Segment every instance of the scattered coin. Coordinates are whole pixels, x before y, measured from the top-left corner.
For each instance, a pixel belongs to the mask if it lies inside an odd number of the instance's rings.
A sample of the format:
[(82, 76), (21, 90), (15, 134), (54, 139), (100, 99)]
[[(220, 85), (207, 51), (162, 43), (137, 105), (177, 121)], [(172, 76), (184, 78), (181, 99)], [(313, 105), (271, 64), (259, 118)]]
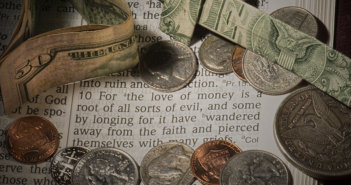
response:
[(145, 48), (141, 55), (140, 68), (141, 76), (142, 80), (152, 88), (159, 91), (166, 92), (172, 92), (180, 89), (187, 85), (195, 76), (198, 66), (195, 54), (193, 52), (189, 47), (182, 43), (176, 41), (170, 40), (165, 40), (152, 44)]
[(240, 79), (245, 82), (247, 82), (247, 81), (243, 72), (242, 65), (242, 59), (246, 50), (247, 49), (240, 47), (242, 46), (236, 45), (235, 44), (231, 58), (231, 64), (232, 70), (236, 76)]
[[(274, 95), (279, 95), (284, 94), (290, 92), (295, 89), (302, 82), (302, 78), (299, 77), (291, 72), (276, 64), (270, 61), (268, 61), (262, 57), (252, 52), (248, 51), (244, 54), (243, 62), (243, 68), (244, 74), (247, 80), (256, 90), (260, 91), (265, 94)], [(305, 33), (315, 37), (318, 31), (318, 27), (317, 22), (313, 15), (306, 10), (301, 8), (295, 7), (285, 7), (277, 10), (271, 14), (274, 17)]]
[(113, 148), (99, 148), (92, 150), (83, 156), (75, 166), (72, 178), (72, 184), (75, 185), (100, 184), (104, 184), (113, 185), (118, 184), (139, 185), (139, 172), (137, 164), (133, 158), (128, 154), (121, 150)]
[(276, 115), (274, 127), (275, 137), (279, 147), (289, 161), (307, 174), (316, 178), (323, 179), (332, 179), (344, 177), (351, 175), (351, 109), (314, 87), (310, 86), (298, 90), (289, 95), (281, 104)]
[(194, 176), (202, 183), (205, 185), (218, 185), (220, 181), (220, 172), (222, 168), (229, 159), (234, 155), (242, 151), (240, 148), (234, 144), (228, 141), (222, 140), (215, 140), (213, 141), (207, 142), (198, 147), (193, 154), (191, 158), (191, 162), (190, 167)]
[(232, 72), (230, 61), (232, 52), (235, 45), (235, 44), (214, 35), (211, 35), (204, 41), (200, 47), (199, 51), (199, 55), (200, 61), (203, 67), (204, 67), (208, 70), (214, 73), (221, 74), (226, 74)]
[(250, 185), (255, 184), (270, 185), (290, 185), (290, 179), (289, 172), (287, 168), (283, 162), (276, 156), (268, 152), (259, 150), (247, 150), (235, 155), (226, 163), (221, 172), (220, 179), (220, 185)]
[(48, 120), (38, 116), (29, 116), (17, 119), (9, 128), (6, 137), (6, 146), (8, 151), (17, 161), (25, 163), (38, 163), (43, 162), (53, 155), (57, 149), (59, 145), (59, 135), (57, 130), (55, 126)]
[(62, 185), (70, 185), (71, 183), (72, 176), (73, 170), (76, 164), (84, 154), (86, 154), (89, 150), (89, 149), (81, 147), (67, 147), (57, 152), (53, 158), (51, 162), (50, 170), (52, 178), (59, 184)]
[(194, 181), (194, 177), (191, 172), (189, 166), (191, 157), (194, 151), (191, 147), (188, 146), (181, 143), (172, 142), (159, 145), (156, 147), (151, 149), (144, 157), (141, 163), (140, 169), (142, 181), (146, 185), (191, 185)]

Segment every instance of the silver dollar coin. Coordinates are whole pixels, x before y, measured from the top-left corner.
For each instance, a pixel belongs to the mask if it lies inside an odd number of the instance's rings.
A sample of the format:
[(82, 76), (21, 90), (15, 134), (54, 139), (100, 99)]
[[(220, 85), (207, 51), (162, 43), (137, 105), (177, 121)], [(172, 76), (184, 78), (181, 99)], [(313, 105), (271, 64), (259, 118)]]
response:
[(99, 148), (91, 151), (82, 157), (80, 161), (75, 166), (73, 175), (72, 180), (72, 185), (93, 185), (97, 184), (112, 185), (137, 185), (140, 183), (139, 176), (139, 172), (138, 167), (135, 161), (130, 155), (123, 151), (118, 149), (112, 148)]
[(74, 168), (76, 164), (84, 154), (86, 154), (89, 150), (89, 149), (81, 147), (67, 147), (57, 152), (53, 158), (51, 162), (50, 170), (52, 178), (59, 184), (62, 185), (70, 185), (71, 183), (72, 175)]
[(221, 74), (225, 74), (230, 73), (232, 72), (231, 65), (231, 56), (233, 52), (235, 44), (232, 43), (226, 40), (216, 36), (212, 35), (211, 35), (203, 42), (199, 50), (199, 54), (200, 62), (202, 65), (204, 67), (208, 70), (214, 73)]
[(193, 52), (189, 47), (182, 43), (176, 41), (168, 40), (166, 41), (161, 41), (148, 46), (144, 48), (141, 56), (140, 67), (140, 71), (142, 80), (152, 88), (159, 91), (166, 92), (172, 92), (180, 89), (187, 85), (195, 76), (198, 66), (195, 54)]
[(270, 185), (290, 185), (291, 182), (289, 172), (287, 168), (283, 162), (277, 157), (271, 153), (259, 150), (249, 150), (237, 154), (227, 161), (225, 165), (222, 169), (220, 176), (220, 184), (223, 185)]
[(279, 147), (288, 160), (298, 168), (311, 176), (322, 179), (331, 179), (345, 177), (351, 175), (351, 109), (314, 87), (309, 86), (298, 90), (294, 92), (283, 101), (280, 106), (276, 115), (274, 127), (275, 137)]
[[(264, 94), (277, 95), (284, 94), (290, 92), (295, 89), (302, 82), (302, 78), (299, 77), (291, 72), (276, 64), (267, 60), (252, 52), (248, 51), (244, 55), (242, 63), (244, 75), (247, 79), (250, 84), (257, 90), (263, 92)], [(318, 25), (316, 20), (313, 15), (306, 10), (301, 8), (295, 7), (287, 7), (276, 10), (271, 15), (275, 18), (284, 22), (288, 24), (294, 28), (312, 36), (316, 37), (318, 30)]]
[(181, 143), (173, 142), (158, 145), (157, 147), (153, 148), (146, 154), (141, 163), (140, 170), (142, 180), (145, 185), (190, 185), (194, 182), (194, 178), (191, 172), (190, 167), (190, 159), (194, 151), (191, 147), (188, 146)]

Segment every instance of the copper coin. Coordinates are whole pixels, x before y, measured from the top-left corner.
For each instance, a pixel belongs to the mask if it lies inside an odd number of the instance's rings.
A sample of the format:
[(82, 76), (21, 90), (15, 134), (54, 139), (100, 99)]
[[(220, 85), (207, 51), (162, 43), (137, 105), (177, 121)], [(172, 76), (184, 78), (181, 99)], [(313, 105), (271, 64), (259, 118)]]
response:
[(247, 82), (247, 81), (244, 75), (242, 67), (242, 59), (246, 50), (246, 49), (238, 45), (235, 45), (233, 51), (231, 58), (231, 64), (232, 70), (236, 76), (240, 79), (245, 82)]
[(234, 144), (228, 141), (222, 140), (213, 140), (215, 141), (210, 141), (203, 144), (196, 149), (191, 158), (191, 169), (193, 174), (196, 178), (198, 180), (205, 185), (219, 185), (220, 181), (220, 173), (222, 168), (231, 157), (237, 153), (242, 152), (240, 148)]
[(20, 162), (27, 163), (37, 163), (42, 162), (46, 160), (54, 154), (58, 147), (59, 143), (59, 135), (57, 130), (53, 124), (49, 121), (41, 117), (35, 116), (31, 116), (27, 117), (24, 117), (17, 120), (9, 127), (6, 137), (6, 147), (8, 151), (14, 158)]

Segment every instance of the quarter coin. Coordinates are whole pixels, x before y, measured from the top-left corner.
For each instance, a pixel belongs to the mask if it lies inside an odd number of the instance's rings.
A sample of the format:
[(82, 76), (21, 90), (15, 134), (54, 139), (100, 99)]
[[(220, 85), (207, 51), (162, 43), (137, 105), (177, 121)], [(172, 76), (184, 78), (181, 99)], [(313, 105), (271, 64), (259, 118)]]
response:
[(294, 165), (302, 171), (311, 176), (321, 179), (333, 179), (345, 177), (351, 175), (351, 109), (318, 89), (314, 87), (311, 86), (297, 90), (290, 95), (281, 103), (276, 115), (274, 126), (275, 137), (278, 145), (285, 157)]
[(118, 149), (112, 148), (98, 148), (93, 150), (92, 150), (83, 156), (75, 166), (72, 178), (72, 184), (75, 185), (105, 184), (112, 185), (122, 184), (135, 185), (139, 185), (140, 182), (139, 177), (139, 172), (138, 167), (134, 159), (130, 155), (123, 151)]
[(86, 154), (89, 150), (89, 149), (81, 147), (67, 147), (57, 152), (53, 158), (50, 168), (51, 175), (56, 182), (61, 185), (70, 185), (71, 183), (72, 176), (73, 170), (76, 164), (84, 154)]
[(221, 172), (220, 179), (220, 185), (249, 185), (256, 184), (269, 185), (267, 184), (276, 185), (290, 185), (290, 179), (289, 172), (287, 168), (283, 162), (276, 156), (268, 152), (259, 150), (248, 150), (235, 155), (226, 163)]
[(240, 148), (234, 144), (228, 141), (222, 140), (214, 140), (205, 143), (201, 145), (196, 149), (191, 158), (191, 162), (190, 167), (194, 176), (198, 180), (205, 185), (218, 185), (220, 182), (220, 172), (222, 168), (229, 159), (234, 155), (242, 151)]
[(231, 55), (233, 51), (235, 44), (232, 43), (226, 40), (216, 36), (212, 35), (210, 35), (202, 44), (200, 47), (199, 52), (200, 63), (208, 70), (214, 73), (221, 74), (226, 74), (232, 72), (230, 59), (231, 61)]
[(141, 163), (140, 169), (141, 175), (142, 180), (145, 185), (191, 185), (195, 180), (190, 170), (190, 159), (194, 151), (192, 148), (184, 144), (175, 142), (171, 142), (169, 143), (165, 143), (153, 148), (146, 154)]
[(190, 48), (183, 43), (171, 40), (164, 40), (145, 47), (141, 55), (140, 66), (140, 71), (142, 80), (152, 88), (159, 91), (164, 92), (172, 92), (180, 89), (187, 85), (195, 76), (198, 66), (195, 54), (193, 52)]
[(53, 155), (57, 149), (59, 145), (59, 136), (58, 132), (56, 128), (51, 122), (44, 118), (37, 116), (30, 116), (17, 119), (9, 128), (6, 137), (6, 147), (9, 153), (18, 161), (24, 163), (38, 163), (43, 162)]

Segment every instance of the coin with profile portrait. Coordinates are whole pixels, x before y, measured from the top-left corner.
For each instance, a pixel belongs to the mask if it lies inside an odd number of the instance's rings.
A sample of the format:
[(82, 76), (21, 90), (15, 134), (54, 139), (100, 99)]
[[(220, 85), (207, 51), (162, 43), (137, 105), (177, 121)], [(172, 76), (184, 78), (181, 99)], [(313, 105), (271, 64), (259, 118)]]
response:
[(121, 150), (114, 148), (99, 148), (92, 150), (83, 156), (76, 165), (73, 172), (72, 181), (73, 185), (103, 184), (112, 185), (120, 184), (131, 185), (139, 185), (140, 182), (138, 165), (132, 157), (127, 153)]
[(169, 142), (157, 146), (151, 149), (144, 157), (141, 163), (140, 172), (142, 180), (145, 185), (191, 185), (195, 180), (190, 170), (190, 159), (194, 151), (192, 148), (187, 145), (181, 143), (175, 142)]
[(152, 88), (158, 91), (165, 92), (171, 92), (176, 91), (186, 86), (195, 76), (196, 72), (198, 68), (197, 60), (195, 55), (191, 48), (184, 44), (180, 42), (171, 40), (165, 40), (154, 43), (143, 48), (141, 54), (139, 67), (141, 78), (144, 82)]

